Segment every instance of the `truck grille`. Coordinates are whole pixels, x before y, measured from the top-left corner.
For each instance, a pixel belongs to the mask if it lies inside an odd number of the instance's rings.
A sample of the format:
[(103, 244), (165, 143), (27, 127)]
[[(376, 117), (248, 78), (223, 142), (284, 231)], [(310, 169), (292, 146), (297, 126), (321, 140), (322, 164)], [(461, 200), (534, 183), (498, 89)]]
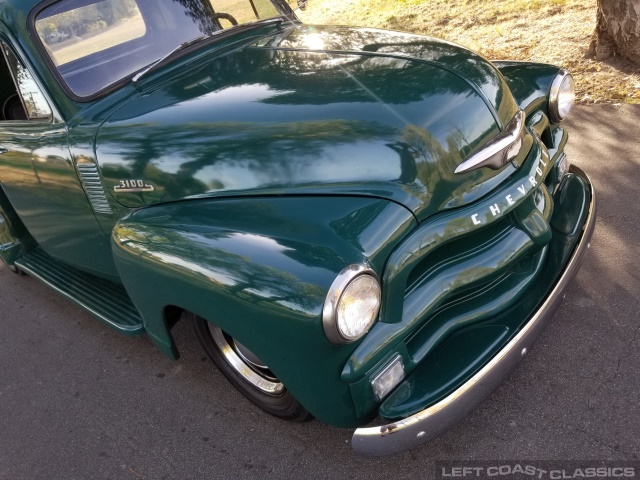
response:
[(536, 141), (527, 159), (513, 175), (490, 195), (473, 204), (436, 215), (424, 221), (392, 254), (387, 264), (383, 278), (383, 307), (379, 320), (352, 354), (343, 373), (343, 381), (357, 381), (374, 365), (384, 360), (389, 351), (403, 354), (408, 374), (426, 356), (451, 335), (462, 328), (485, 321), (507, 310), (521, 298), (543, 269), (551, 236), (549, 221), (553, 207), (553, 201), (544, 182), (553, 165), (544, 146)]

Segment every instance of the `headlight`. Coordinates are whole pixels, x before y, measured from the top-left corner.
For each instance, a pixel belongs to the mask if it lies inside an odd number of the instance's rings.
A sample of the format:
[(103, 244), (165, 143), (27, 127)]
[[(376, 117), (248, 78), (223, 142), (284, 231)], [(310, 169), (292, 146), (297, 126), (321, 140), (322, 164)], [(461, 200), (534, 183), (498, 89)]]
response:
[(552, 122), (557, 123), (565, 119), (571, 110), (575, 102), (575, 83), (573, 77), (562, 69), (555, 78), (551, 87), (549, 99), (549, 114)]
[(351, 265), (343, 270), (334, 281), (326, 298), (323, 310), (323, 325), (325, 333), (332, 343), (341, 344), (353, 342), (362, 337), (371, 327), (377, 318), (381, 302), (381, 291), (380, 284), (376, 275), (370, 268), (362, 265)]

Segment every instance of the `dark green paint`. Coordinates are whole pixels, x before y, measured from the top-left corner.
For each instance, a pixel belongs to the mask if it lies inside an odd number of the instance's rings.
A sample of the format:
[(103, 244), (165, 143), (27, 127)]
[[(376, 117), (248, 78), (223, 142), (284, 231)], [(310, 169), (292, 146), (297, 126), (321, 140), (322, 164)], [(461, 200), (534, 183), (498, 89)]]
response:
[[(143, 94), (120, 109), (99, 130), (97, 158), (110, 193), (122, 180), (145, 178), (157, 189), (148, 193), (114, 193), (114, 198), (125, 206), (133, 207), (197, 196), (219, 196), (299, 194), (365, 195), (391, 199), (408, 207), (421, 220), (438, 211), (472, 203), (508, 177), (509, 171), (477, 170), (460, 176), (453, 173), (454, 168), (500, 131), (493, 115), (515, 115), (515, 103), (507, 90), (500, 90), (488, 105), (484, 91), (473, 92), (464, 76), (447, 67), (452, 56), (468, 63), (480, 61), (467, 51), (449, 44), (380, 31), (351, 29), (325, 30), (314, 28), (301, 32), (293, 30), (250, 47), (223, 54), (216, 49), (211, 54), (191, 61), (190, 68), (167, 73), (140, 86)], [(318, 36), (344, 40), (344, 52), (329, 44), (327, 53), (301, 49), (300, 45)], [(499, 73), (488, 65), (484, 74), (473, 80), (482, 86), (501, 81)], [(391, 45), (402, 54), (370, 52), (374, 45)], [(430, 49), (440, 53), (441, 61), (421, 59)], [(364, 53), (351, 52), (353, 45), (363, 43)]]
[(548, 101), (548, 97), (551, 85), (555, 76), (559, 70), (556, 66), (527, 62), (503, 61), (492, 62), (500, 71), (504, 77), (509, 89), (522, 109), (529, 115), (539, 110), (546, 112)]
[[(305, 26), (283, 39), (266, 40), (261, 43), (263, 47), (273, 49), (289, 49), (306, 51), (317, 49), (315, 39), (321, 40), (325, 50), (334, 53), (365, 55), (385, 64), (385, 58), (391, 58), (401, 61), (419, 61), (443, 69), (465, 81), (470, 89), (476, 92), (484, 99), (502, 128), (512, 119), (516, 112), (517, 107), (505, 81), (492, 64), (478, 54), (458, 45), (442, 40), (407, 33), (367, 28), (357, 28), (337, 26)], [(431, 77), (424, 77), (423, 80), (426, 85), (431, 81)], [(309, 41), (309, 35), (314, 36)]]
[(144, 317), (146, 330), (162, 349), (171, 350), (172, 343), (166, 332), (163, 313), (168, 304), (191, 311), (216, 324), (241, 342), (268, 364), (293, 393), (316, 417), (345, 427), (359, 424), (349, 393), (349, 386), (340, 380), (339, 373), (355, 345), (339, 347), (330, 343), (324, 334), (321, 321), (322, 308), (327, 291), (337, 275), (346, 265), (369, 262), (375, 270), (381, 271), (390, 253), (416, 224), (412, 215), (401, 206), (382, 200), (336, 197), (275, 197), (261, 199), (199, 200), (145, 209), (124, 218), (114, 230), (114, 252), (125, 286)]
[[(380, 406), (373, 398), (369, 382), (394, 355), (402, 356), (409, 377), (382, 405), (381, 414), (396, 419), (428, 406), (465, 381), (514, 335), (548, 293), (572, 252), (589, 204), (589, 186), (576, 176), (567, 176), (556, 193), (555, 165), (568, 138), (562, 127), (548, 124), (547, 95), (557, 67), (528, 63), (496, 62), (495, 66), (467, 49), (434, 39), (388, 31), (340, 27), (270, 26), (196, 48), (146, 76), (137, 85), (126, 84), (103, 97), (80, 103), (68, 98), (42, 59), (28, 30), (28, 16), (37, 0), (0, 0), (0, 34), (37, 80), (54, 112), (53, 122), (0, 122), (0, 257), (29, 267), (55, 288), (89, 311), (93, 299), (110, 311), (109, 297), (141, 313), (144, 330), (166, 356), (178, 357), (170, 331), (177, 307), (193, 312), (219, 325), (267, 362), (299, 400), (321, 420), (339, 426), (358, 426), (375, 416)], [(383, 305), (379, 320), (361, 341), (340, 347), (330, 343), (324, 334), (320, 315), (327, 292), (337, 273), (351, 263), (368, 263), (382, 279)], [(500, 170), (482, 169), (455, 176), (454, 168), (494, 137), (521, 107), (526, 111), (528, 130), (520, 157)], [(98, 168), (111, 213), (96, 213), (78, 176), (79, 164)], [(154, 193), (114, 193), (121, 179), (152, 182)], [(94, 286), (109, 278), (112, 296), (77, 291), (77, 277)], [(137, 316), (133, 332), (143, 331)], [(103, 277), (94, 281), (80, 270)], [(497, 204), (501, 215), (490, 213)]]
[[(388, 419), (397, 420), (421, 411), (424, 407), (435, 403), (456, 389), (493, 357), (522, 326), (522, 318), (529, 319), (546, 297), (564, 268), (580, 236), (575, 227), (584, 225), (590, 199), (589, 186), (578, 176), (571, 174), (565, 178), (554, 198), (556, 212), (550, 220), (555, 232), (546, 249), (541, 253), (532, 270), (536, 275), (536, 280), (521, 286), (522, 298), (507, 309), (495, 313), (489, 318), (473, 326), (458, 331), (449, 337), (440, 347), (424, 358), (418, 367), (383, 403), (379, 414)], [(461, 316), (468, 316), (471, 310), (462, 305), (455, 305)], [(499, 298), (496, 292), (482, 292), (489, 300), (489, 304)], [(455, 312), (448, 312), (448, 316), (456, 317)], [(564, 231), (557, 230), (557, 226), (561, 227)], [(437, 319), (437, 315), (427, 326)], [(514, 281), (511, 277), (506, 283)], [(516, 276), (524, 275), (519, 271)]]
[(67, 131), (62, 123), (9, 121), (0, 123), (0, 144), (2, 148), (0, 155), (0, 177), (3, 189), (16, 212), (31, 235), (40, 246), (52, 256), (62, 260), (77, 268), (107, 276), (118, 277), (111, 257), (108, 237), (99, 226), (78, 178), (67, 144)]
[(23, 244), (25, 241), (32, 245), (34, 242), (30, 239), (28, 234), (21, 221), (13, 209), (3, 190), (0, 187), (0, 257), (8, 266), (13, 266), (16, 259), (22, 255), (25, 247)]
[(510, 333), (509, 327), (499, 325), (480, 325), (454, 333), (443, 347), (433, 354), (421, 369), (417, 371), (406, 380), (385, 400), (380, 409), (380, 415), (388, 419), (397, 419), (404, 418), (406, 412), (415, 413), (423, 409), (425, 405), (434, 403), (451, 391), (474, 373), (504, 345)]
[[(553, 167), (544, 146), (537, 142), (527, 161), (504, 185), (482, 201), (450, 213), (440, 214), (425, 222), (394, 251), (386, 266), (383, 279), (384, 291), (380, 320), (363, 340), (345, 367), (342, 376), (345, 381), (357, 381), (391, 352), (399, 342), (403, 342), (424, 325), (424, 321), (467, 291), (474, 291), (491, 281), (499, 279), (523, 257), (530, 256), (547, 243), (537, 242), (538, 232), (524, 226), (522, 222), (538, 211), (540, 203), (533, 200), (540, 195), (547, 200), (546, 187), (542, 181)], [(469, 313), (463, 321), (454, 315), (446, 316), (444, 323), (430, 333), (418, 359), (405, 364), (412, 369), (427, 353), (464, 324), (477, 322), (479, 318)], [(518, 300), (523, 291), (520, 287), (504, 297), (504, 308)], [(551, 209), (543, 207), (544, 223), (549, 221)], [(499, 216), (492, 215), (490, 207), (497, 205), (501, 211)], [(475, 213), (482, 224), (477, 226), (471, 218)], [(505, 196), (510, 194), (515, 205), (508, 205)], [(535, 187), (529, 180), (530, 176), (538, 181)], [(483, 298), (480, 310), (485, 311), (486, 302)], [(470, 246), (466, 238), (474, 238)], [(543, 175), (536, 172), (539, 167)], [(546, 205), (550, 201), (541, 200)]]

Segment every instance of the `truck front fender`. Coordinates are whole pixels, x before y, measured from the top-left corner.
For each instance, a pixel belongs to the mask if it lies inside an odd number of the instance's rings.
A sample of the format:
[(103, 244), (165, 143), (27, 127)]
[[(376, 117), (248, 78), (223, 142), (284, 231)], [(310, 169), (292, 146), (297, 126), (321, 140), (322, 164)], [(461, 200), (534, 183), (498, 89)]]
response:
[(146, 331), (164, 352), (170, 354), (176, 350), (164, 315), (168, 307), (177, 307), (194, 313), (214, 323), (245, 345), (266, 362), (297, 399), (315, 416), (333, 425), (352, 426), (359, 424), (347, 385), (340, 380), (340, 371), (358, 343), (339, 347), (329, 342), (324, 333), (321, 315), (326, 295), (337, 274), (350, 264), (368, 263), (381, 276), (387, 259), (394, 248), (416, 225), (413, 215), (405, 208), (390, 201), (357, 197), (269, 197), (238, 199), (198, 199), (151, 207), (134, 212), (119, 222), (113, 232), (114, 257), (125, 287), (144, 318)]
[(552, 83), (559, 70), (557, 66), (531, 62), (507, 61), (493, 61), (494, 65), (500, 70), (520, 108), (524, 110), (529, 115), (536, 110), (540, 110), (547, 111), (549, 94)]

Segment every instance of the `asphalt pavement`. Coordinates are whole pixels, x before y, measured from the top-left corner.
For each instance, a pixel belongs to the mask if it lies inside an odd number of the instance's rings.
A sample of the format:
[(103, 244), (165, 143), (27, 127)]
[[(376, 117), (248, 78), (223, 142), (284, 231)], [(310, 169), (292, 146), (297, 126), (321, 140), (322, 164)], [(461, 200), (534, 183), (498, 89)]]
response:
[(436, 461), (611, 460), (626, 462), (640, 461), (640, 194), (640, 105), (577, 107), (568, 124), (571, 135), (568, 151), (570, 160), (589, 173), (597, 190), (599, 206), (598, 222), (590, 251), (549, 327), (513, 375), (464, 421), (438, 439), (414, 451), (383, 459), (358, 458), (350, 449), (351, 431), (333, 428), (317, 421), (301, 424), (285, 423), (262, 413), (235, 391), (206, 359), (188, 324), (179, 324), (174, 331), (182, 357), (177, 363), (164, 358), (145, 337), (126, 337), (106, 327), (34, 279), (0, 268), (0, 480), (286, 478), (395, 479), (433, 477)]

